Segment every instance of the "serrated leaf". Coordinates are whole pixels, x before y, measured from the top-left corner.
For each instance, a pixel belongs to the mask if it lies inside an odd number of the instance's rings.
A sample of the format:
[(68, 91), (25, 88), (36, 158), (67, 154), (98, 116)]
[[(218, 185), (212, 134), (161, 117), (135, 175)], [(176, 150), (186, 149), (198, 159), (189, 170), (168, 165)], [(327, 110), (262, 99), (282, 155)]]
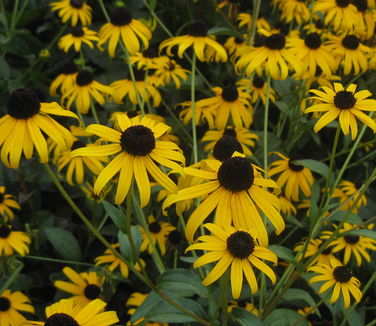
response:
[(278, 259), (279, 258), (292, 263), (295, 264), (296, 264), (295, 258), (291, 250), (291, 249), (278, 245), (271, 245), (267, 247), (277, 255)]
[(235, 307), (231, 312), (232, 315), (237, 322), (242, 326), (262, 326), (262, 321), (256, 316), (250, 312), (246, 310), (241, 308)]
[(293, 162), (295, 162), (302, 165), (302, 166), (306, 167), (312, 171), (317, 173), (326, 178), (328, 177), (329, 173), (329, 168), (326, 164), (316, 160), (308, 159), (305, 159), (301, 160), (297, 160)]
[(118, 238), (120, 246), (120, 251), (123, 256), (128, 260), (132, 261), (134, 263), (138, 261), (138, 258), (140, 251), (142, 241), (142, 237), (141, 233), (140, 228), (139, 226), (131, 226), (131, 235), (133, 243), (134, 248), (134, 252), (132, 252), (132, 248), (129, 236), (121, 231), (118, 232)]
[(125, 235), (126, 231), (126, 217), (124, 213), (119, 209), (110, 203), (106, 201), (102, 201), (103, 205), (106, 212), (111, 219), (119, 230), (123, 232)]
[(289, 326), (293, 325), (298, 326), (308, 326), (308, 322), (305, 320), (303, 316), (294, 311), (286, 309), (275, 309), (270, 313), (264, 321), (263, 326)]
[(79, 244), (77, 240), (70, 231), (61, 228), (55, 227), (46, 227), (44, 230), (47, 238), (54, 248), (63, 258), (67, 260), (80, 261), (81, 259), (81, 249)]

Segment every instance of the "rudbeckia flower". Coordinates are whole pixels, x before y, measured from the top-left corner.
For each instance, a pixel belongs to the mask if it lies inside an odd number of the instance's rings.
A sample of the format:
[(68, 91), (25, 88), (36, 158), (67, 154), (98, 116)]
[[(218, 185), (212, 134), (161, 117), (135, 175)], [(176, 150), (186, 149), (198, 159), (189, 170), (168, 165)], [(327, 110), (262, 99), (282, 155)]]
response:
[(373, 36), (375, 27), (375, 21), (374, 17), (375, 13), (375, 7), (374, 9), (375, 4), (371, 1), (363, 0), (352, 0), (352, 4), (356, 7), (357, 11), (356, 15), (357, 17), (357, 22), (355, 26), (354, 33), (359, 36), (363, 39), (369, 39)]
[(207, 196), (192, 213), (186, 225), (186, 236), (189, 242), (193, 240), (195, 232), (203, 221), (216, 209), (215, 220), (217, 224), (226, 226), (232, 224), (237, 228), (242, 227), (247, 229), (254, 228), (262, 245), (267, 245), (268, 239), (266, 228), (258, 211), (262, 211), (272, 224), (277, 234), (281, 233), (285, 227), (285, 223), (279, 212), (280, 207), (280, 203), (277, 197), (264, 188), (278, 188), (277, 184), (272, 180), (263, 178), (260, 172), (260, 168), (250, 163), (248, 159), (242, 157), (240, 153), (234, 153), (234, 156), (222, 162), (213, 159), (205, 160), (201, 165), (201, 169), (188, 167), (183, 170), (186, 175), (191, 175), (206, 180), (206, 182), (180, 190), (175, 194), (170, 195), (163, 203), (163, 209), (178, 201)]
[(157, 51), (150, 47), (141, 52), (138, 52), (130, 56), (130, 61), (132, 65), (136, 65), (136, 66), (138, 70), (145, 69), (145, 70), (152, 69), (157, 69), (164, 65), (165, 58), (163, 57), (159, 57)]
[(223, 0), (217, 4), (217, 10), (220, 10), (227, 7), (228, 11), (228, 17), (231, 18), (236, 17), (240, 9), (241, 3), (240, 5), (240, 0)]
[(281, 15), (281, 19), (287, 21), (285, 22), (289, 23), (294, 20), (300, 25), (301, 24), (310, 20), (310, 11), (305, 1), (297, 0), (274, 0), (273, 2), (275, 3), (282, 12)]
[(188, 29), (187, 35), (177, 36), (163, 41), (160, 45), (160, 50), (166, 49), (166, 53), (170, 56), (172, 56), (171, 48), (178, 45), (178, 50), (177, 54), (181, 59), (186, 49), (192, 46), (197, 57), (201, 61), (207, 61), (207, 57), (205, 54), (205, 49), (209, 47), (213, 49), (215, 53), (214, 57), (216, 62), (220, 61), (225, 63), (227, 60), (227, 54), (225, 49), (210, 36), (207, 35), (208, 28), (203, 21), (199, 20), (191, 24)]
[(230, 312), (235, 308), (241, 308), (245, 310), (250, 312), (256, 316), (259, 316), (260, 314), (258, 309), (251, 303), (243, 299), (243, 300), (234, 301), (230, 301), (227, 308), (228, 312)]
[(114, 57), (117, 46), (120, 40), (122, 41), (127, 50), (130, 55), (140, 52), (141, 46), (140, 39), (144, 49), (149, 48), (149, 41), (152, 36), (152, 34), (146, 25), (134, 18), (130, 11), (122, 7), (114, 9), (110, 16), (110, 21), (100, 28), (99, 35), (100, 41), (98, 42), (98, 46), (101, 50), (101, 46), (108, 41), (108, 50), (110, 57)]
[(7, 106), (8, 114), (4, 116), (0, 119), (0, 127), (1, 133), (0, 137), (1, 155), (1, 160), (7, 167), (15, 169), (19, 167), (22, 151), (27, 159), (31, 159), (35, 147), (39, 155), (41, 163), (48, 163), (48, 149), (45, 137), (42, 132), (46, 134), (61, 147), (65, 148), (71, 144), (72, 140), (71, 133), (48, 115), (52, 115), (77, 118), (75, 114), (67, 110), (62, 109), (56, 102), (48, 103), (41, 103), (36, 95), (32, 91), (24, 89), (18, 89), (11, 94), (8, 99)]
[(0, 225), (0, 256), (12, 256), (16, 251), (19, 255), (24, 256), (29, 253), (29, 245), (31, 242), (30, 238), (23, 232), (19, 231), (13, 231), (12, 226), (5, 224)]
[(278, 198), (280, 202), (281, 210), (282, 214), (283, 214), (287, 217), (292, 216), (297, 214), (297, 211), (295, 207), (290, 200), (283, 196), (279, 196)]
[[(214, 106), (204, 106), (198, 105), (201, 101), (197, 101), (195, 105), (195, 126), (199, 125), (203, 123), (207, 123), (210, 130), (211, 129), (215, 128), (215, 124), (214, 119), (215, 121), (216, 107)], [(192, 101), (186, 101), (178, 104), (176, 107), (183, 107), (179, 114), (179, 118), (182, 120), (183, 124), (187, 124), (191, 121), (192, 117)]]
[(76, 82), (76, 78), (79, 71), (78, 67), (74, 64), (74, 63), (70, 62), (63, 66), (62, 71), (51, 83), (49, 90), (50, 94), (53, 96), (57, 96), (57, 91), (60, 87), (60, 93), (64, 94), (66, 90), (71, 88)]
[(105, 280), (104, 276), (100, 276), (95, 272), (91, 271), (87, 272), (78, 273), (69, 267), (64, 267), (63, 272), (68, 278), (71, 282), (62, 281), (58, 280), (54, 282), (54, 286), (59, 289), (65, 292), (72, 294), (73, 296), (71, 299), (79, 304), (79, 305), (84, 306), (96, 299), (100, 297), (102, 292), (102, 287)]
[(134, 177), (141, 197), (141, 207), (146, 206), (150, 198), (150, 183), (148, 173), (162, 186), (172, 193), (177, 192), (177, 186), (165, 173), (160, 170), (157, 163), (176, 171), (181, 171), (182, 167), (178, 163), (184, 163), (185, 159), (178, 146), (172, 142), (158, 140), (161, 136), (171, 129), (165, 123), (158, 123), (146, 117), (140, 118), (138, 115), (130, 120), (126, 114), (117, 116), (118, 123), (121, 129), (121, 132), (105, 126), (94, 124), (87, 127), (87, 132), (91, 133), (110, 143), (106, 145), (82, 148), (76, 149), (72, 154), (73, 157), (78, 156), (98, 156), (118, 154), (102, 171), (99, 175), (94, 185), (94, 190), (95, 194), (99, 194), (106, 184), (119, 172), (118, 184), (115, 199), (115, 204), (121, 204), (124, 200), (128, 192)]
[(18, 291), (13, 292), (7, 288), (0, 296), (0, 322), (2, 326), (16, 326), (23, 325), (24, 322), (26, 322), (26, 318), (19, 312), (24, 312), (33, 313), (35, 312), (34, 308), (31, 304), (29, 298), (22, 293)]
[[(251, 101), (252, 103), (256, 103), (260, 98), (264, 105), (266, 104), (267, 90), (267, 83), (266, 83), (264, 78), (257, 76), (257, 75), (253, 77), (252, 83), (249, 88), (249, 79), (242, 79), (238, 82), (239, 88), (246, 92), (247, 92), (248, 87), (248, 92), (250, 93), (251, 97)], [(276, 98), (276, 93), (274, 89), (270, 86), (269, 91), (269, 98), (271, 102), (275, 102)]]
[(92, 301), (85, 306), (80, 306), (78, 303), (71, 299), (63, 299), (49, 306), (45, 310), (46, 316), (47, 318), (45, 322), (33, 321), (28, 321), (23, 325), (28, 326), (49, 326), (53, 325), (80, 326), (91, 326), (93, 325), (108, 326), (116, 324), (119, 320), (115, 311), (103, 311), (107, 305), (104, 301), (97, 299)]
[[(346, 180), (342, 180), (334, 191), (332, 195), (333, 198), (337, 198), (341, 204), (339, 208), (342, 210), (347, 210), (352, 209), (353, 214), (357, 214), (360, 207), (367, 205), (367, 198), (363, 193), (359, 199), (359, 195), (360, 196), (358, 187), (355, 183)], [(356, 205), (354, 206), (355, 201)]]
[(284, 192), (287, 199), (295, 201), (299, 201), (299, 190), (301, 190), (306, 197), (311, 196), (311, 187), (314, 182), (313, 175), (309, 169), (299, 164), (294, 163), (295, 160), (293, 158), (289, 158), (282, 154), (277, 152), (274, 153), (282, 159), (271, 163), (268, 172), (269, 176), (273, 176), (277, 174), (281, 173), (276, 182), (281, 189), (286, 185), (285, 191)]
[(352, 84), (345, 89), (340, 83), (334, 83), (334, 89), (325, 86), (321, 87), (323, 91), (312, 89), (309, 91), (316, 96), (311, 96), (310, 99), (318, 100), (320, 103), (313, 105), (306, 109), (304, 113), (317, 112), (325, 112), (314, 126), (314, 130), (316, 133), (338, 117), (339, 117), (339, 123), (344, 134), (347, 135), (351, 130), (351, 137), (353, 141), (358, 133), (358, 127), (356, 119), (357, 118), (371, 128), (376, 132), (376, 122), (361, 111), (376, 111), (376, 100), (366, 99), (372, 95), (367, 89), (355, 93), (357, 86), (358, 85)]
[(74, 49), (77, 53), (81, 50), (83, 42), (84, 43), (92, 49), (94, 48), (93, 42), (99, 42), (99, 39), (96, 32), (89, 29), (85, 27), (75, 27), (70, 33), (65, 35), (59, 39), (58, 46), (61, 49), (65, 52), (68, 52), (71, 47), (74, 46)]
[(167, 57), (162, 57), (162, 64), (156, 70), (154, 74), (158, 78), (159, 82), (158, 81), (158, 86), (165, 86), (169, 84), (173, 81), (175, 84), (176, 88), (180, 88), (181, 84), (181, 80), (187, 81), (188, 77), (189, 71), (183, 68), (178, 64), (177, 64), (175, 60), (170, 59)]
[(20, 210), (21, 208), (17, 201), (15, 200), (15, 196), (8, 194), (5, 193), (6, 188), (4, 186), (0, 186), (0, 216), (5, 219), (6, 222), (9, 218), (11, 220), (14, 218), (14, 214), (12, 210), (13, 209), (15, 209)]
[(53, 11), (58, 11), (58, 15), (62, 20), (63, 24), (70, 20), (72, 26), (76, 26), (80, 20), (82, 25), (87, 26), (85, 25), (90, 25), (92, 17), (91, 12), (93, 9), (82, 0), (61, 0), (59, 1), (53, 2), (50, 4), (52, 8), (50, 9)]
[(228, 53), (232, 55), (232, 59), (236, 58), (238, 55), (238, 51), (241, 49), (246, 47), (246, 40), (244, 39), (246, 38), (230, 36), (226, 41), (224, 45), (225, 49), (229, 52)]
[(274, 284), (276, 280), (275, 274), (271, 268), (261, 260), (271, 261), (275, 266), (277, 263), (277, 256), (271, 251), (260, 244), (258, 238), (252, 229), (248, 230), (241, 228), (235, 228), (231, 226), (221, 226), (210, 223), (203, 225), (213, 234), (198, 237), (198, 241), (202, 241), (191, 245), (185, 251), (196, 250), (204, 250), (208, 252), (199, 258), (193, 263), (194, 269), (213, 262), (219, 261), (202, 282), (205, 286), (210, 285), (223, 275), (231, 265), (231, 275), (230, 279), (233, 299), (239, 298), (242, 290), (243, 280), (244, 275), (251, 289), (252, 295), (258, 291), (258, 285), (253, 267), (255, 267), (267, 275), (270, 280)]
[(357, 303), (359, 303), (362, 297), (362, 293), (359, 288), (360, 284), (360, 281), (352, 275), (351, 271), (347, 267), (336, 261), (332, 260), (329, 265), (322, 264), (318, 264), (310, 267), (306, 270), (321, 274), (313, 277), (309, 280), (309, 283), (313, 283), (322, 281), (326, 281), (320, 288), (318, 293), (320, 294), (333, 287), (332, 294), (329, 303), (332, 304), (338, 300), (341, 293), (344, 301), (344, 307), (347, 308), (350, 306), (350, 294), (354, 297)]

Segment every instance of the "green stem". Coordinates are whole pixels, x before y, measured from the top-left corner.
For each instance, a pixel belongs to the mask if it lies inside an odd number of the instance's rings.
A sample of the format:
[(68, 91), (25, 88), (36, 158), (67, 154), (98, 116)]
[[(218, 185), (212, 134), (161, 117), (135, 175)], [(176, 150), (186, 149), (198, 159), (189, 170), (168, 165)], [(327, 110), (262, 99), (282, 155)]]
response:
[(136, 264), (138, 259), (132, 235), (131, 228), (131, 221), (132, 203), (133, 185), (133, 181), (132, 184), (126, 198), (126, 221), (125, 225), (127, 234), (129, 238), (132, 254), (132, 262), (134, 265)]
[(0, 291), (0, 295), (16, 280), (24, 266), (24, 265), (22, 262), (18, 261), (17, 260), (18, 266), (13, 272), (10, 277), (9, 277), (1, 288)]
[(270, 94), (270, 90), (271, 76), (269, 75), (267, 80), (267, 84), (266, 101), (264, 111), (264, 118), (263, 147), (263, 151), (264, 165), (263, 165), (265, 173), (265, 177), (267, 177), (268, 159), (267, 160), (268, 152), (268, 122), (269, 110)]
[(98, 0), (99, 3), (102, 11), (104, 15), (106, 20), (109, 22), (111, 20), (109, 16), (107, 11), (103, 2), (103, 0)]
[(91, 104), (90, 102), (91, 107), (91, 111), (95, 120), (96, 123), (99, 124), (100, 124), (100, 121), (97, 114), (95, 106), (94, 99), (91, 99)]
[(252, 46), (255, 37), (256, 31), (256, 25), (259, 15), (261, 4), (261, 0), (253, 0), (253, 5), (252, 20), (251, 27), (247, 44)]
[(221, 325), (223, 326), (227, 326), (228, 322), (228, 317), (229, 317), (227, 309), (228, 303), (227, 291), (229, 283), (230, 283), (230, 271), (228, 270), (223, 276), (221, 280), (220, 288), (221, 294), (221, 307), (222, 321)]
[(197, 163), (198, 161), (197, 139), (196, 129), (195, 118), (195, 82), (196, 62), (196, 55), (194, 51), (193, 54), (192, 60), (191, 81), (191, 100), (192, 120), (192, 129), (193, 149), (193, 163)]

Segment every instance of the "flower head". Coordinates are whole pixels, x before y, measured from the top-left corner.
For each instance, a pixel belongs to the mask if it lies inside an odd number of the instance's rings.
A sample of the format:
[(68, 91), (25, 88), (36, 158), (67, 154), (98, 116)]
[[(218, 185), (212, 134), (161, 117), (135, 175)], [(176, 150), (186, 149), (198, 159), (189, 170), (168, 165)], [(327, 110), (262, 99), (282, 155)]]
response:
[(92, 16), (91, 14), (92, 8), (88, 5), (82, 0), (61, 0), (59, 1), (53, 2), (50, 4), (52, 8), (50, 9), (53, 11), (57, 11), (58, 15), (61, 19), (63, 23), (70, 21), (72, 26), (76, 26), (80, 20), (81, 25), (88, 26), (91, 22)]
[(24, 256), (29, 253), (29, 245), (31, 242), (30, 238), (24, 232), (18, 231), (14, 231), (10, 225), (4, 224), (0, 226), (0, 256), (12, 256), (16, 251), (19, 255)]
[(34, 313), (34, 308), (31, 304), (29, 298), (22, 293), (18, 291), (13, 292), (7, 288), (0, 296), (0, 319), (1, 325), (14, 326), (23, 325), (26, 319), (20, 312)]
[(0, 217), (7, 221), (10, 219), (12, 220), (14, 218), (14, 214), (12, 210), (13, 209), (15, 209), (20, 210), (21, 208), (17, 201), (15, 200), (15, 196), (8, 194), (5, 193), (6, 189), (4, 186), (0, 186)]

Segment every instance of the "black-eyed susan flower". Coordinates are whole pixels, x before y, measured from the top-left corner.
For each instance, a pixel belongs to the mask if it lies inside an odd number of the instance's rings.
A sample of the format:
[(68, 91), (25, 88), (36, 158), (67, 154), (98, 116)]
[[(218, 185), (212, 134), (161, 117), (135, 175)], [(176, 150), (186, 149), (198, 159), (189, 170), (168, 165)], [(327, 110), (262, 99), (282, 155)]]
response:
[(65, 90), (63, 94), (61, 99), (63, 103), (66, 103), (67, 108), (71, 108), (72, 105), (75, 104), (77, 110), (83, 114), (87, 114), (88, 113), (92, 103), (97, 102), (102, 105), (106, 102), (105, 96), (108, 96), (112, 94), (112, 90), (110, 86), (104, 85), (95, 80), (93, 74), (86, 70), (80, 70), (77, 74), (75, 84)]
[(178, 64), (177, 64), (175, 60), (170, 59), (167, 57), (162, 57), (162, 65), (156, 69), (154, 74), (158, 79), (158, 86), (165, 86), (169, 84), (173, 81), (176, 87), (176, 88), (180, 88), (181, 84), (181, 80), (186, 81), (188, 78), (189, 71), (183, 68)]
[(360, 40), (356, 35), (352, 34), (343, 34), (342, 36), (328, 35), (327, 47), (337, 60), (337, 61), (342, 63), (343, 69), (343, 73), (346, 75), (350, 74), (353, 70), (353, 74), (357, 75), (361, 72), (367, 71), (368, 67), (368, 61), (367, 57), (371, 50), (368, 46), (363, 45)]
[(255, 305), (245, 300), (239, 300), (237, 301), (230, 301), (229, 304), (227, 308), (228, 312), (231, 312), (233, 309), (238, 307), (239, 308), (245, 309), (245, 310), (250, 312), (256, 316), (258, 316), (260, 315), (259, 311), (255, 306)]
[(307, 198), (311, 195), (311, 187), (314, 182), (313, 175), (309, 169), (299, 164), (294, 163), (295, 159), (293, 158), (289, 158), (281, 153), (275, 152), (281, 159), (273, 162), (270, 165), (268, 173), (271, 176), (281, 173), (276, 181), (279, 187), (282, 188), (285, 186), (284, 193), (287, 199), (295, 201), (299, 201), (299, 194), (300, 190)]
[(219, 261), (202, 282), (206, 286), (211, 284), (219, 278), (231, 267), (231, 272), (230, 276), (232, 293), (234, 299), (239, 298), (242, 290), (243, 280), (244, 275), (251, 289), (252, 295), (258, 291), (258, 285), (253, 267), (255, 267), (267, 275), (270, 280), (274, 284), (276, 280), (275, 274), (271, 268), (261, 260), (269, 261), (277, 265), (277, 256), (271, 251), (264, 246), (260, 245), (259, 240), (253, 229), (248, 230), (241, 228), (235, 228), (231, 226), (221, 226), (210, 223), (204, 225), (211, 233), (211, 235), (202, 236), (197, 239), (201, 242), (190, 245), (186, 250), (204, 250), (208, 252), (197, 259), (193, 265), (196, 268), (217, 261)]
[[(148, 218), (148, 226), (150, 233), (151, 239), (154, 245), (159, 247), (161, 253), (163, 256), (166, 252), (167, 235), (176, 228), (169, 223), (162, 221), (157, 221), (154, 216), (150, 215)], [(142, 238), (141, 251), (147, 251), (151, 254), (153, 252), (153, 248), (145, 231), (144, 228), (141, 228)]]
[(102, 288), (105, 278), (99, 275), (93, 271), (78, 273), (69, 267), (64, 267), (63, 272), (70, 282), (62, 281), (58, 280), (54, 282), (54, 286), (59, 289), (72, 295), (71, 299), (79, 304), (83, 306), (98, 298), (102, 296)]
[(239, 29), (243, 27), (244, 26), (246, 26), (246, 29), (249, 30), (250, 30), (252, 21), (252, 16), (248, 13), (239, 13), (236, 18), (236, 21), (238, 24)]
[(341, 204), (339, 208), (342, 210), (347, 210), (351, 209), (356, 215), (360, 207), (367, 205), (367, 199), (364, 194), (360, 195), (358, 187), (355, 183), (345, 180), (341, 180), (337, 188), (334, 189), (332, 196), (333, 198), (337, 198)]
[[(203, 123), (207, 123), (210, 130), (211, 129), (215, 128), (215, 122), (216, 106), (203, 106), (199, 105), (201, 100), (200, 100), (195, 103), (195, 126), (199, 125)], [(179, 113), (179, 118), (182, 120), (183, 124), (187, 124), (191, 121), (192, 117), (192, 101), (185, 101), (176, 106), (183, 108)]]
[(309, 21), (310, 17), (310, 11), (308, 7), (307, 1), (295, 0), (275, 0), (273, 1), (281, 11), (281, 19), (289, 23), (294, 20), (299, 24)]
[(68, 63), (64, 65), (61, 71), (62, 71), (51, 83), (49, 90), (50, 94), (54, 96), (57, 96), (58, 92), (60, 89), (59, 93), (65, 93), (67, 89), (71, 89), (76, 82), (76, 77), (79, 70), (77, 66), (73, 63), (72, 62), (68, 62)]
[(160, 68), (162, 65), (163, 67), (164, 57), (160, 57), (155, 49), (151, 47), (150, 47), (141, 52), (138, 52), (130, 56), (130, 60), (131, 64), (136, 66), (138, 70), (145, 69), (155, 69)]
[[(210, 130), (206, 132), (202, 139), (202, 142), (211, 142), (204, 147), (205, 151), (209, 151), (214, 150), (217, 143), (220, 139), (225, 137), (225, 136), (233, 138), (240, 144), (240, 148), (236, 151), (244, 153), (247, 157), (252, 155), (251, 147), (255, 147), (255, 143), (259, 137), (255, 134), (251, 133), (248, 128), (238, 128), (228, 127), (222, 130)], [(230, 156), (231, 158), (232, 152)], [(218, 159), (218, 158), (214, 155)]]
[(158, 140), (161, 136), (171, 129), (165, 123), (158, 123), (146, 117), (142, 117), (136, 116), (130, 120), (126, 114), (117, 116), (117, 120), (122, 132), (108, 127), (96, 124), (88, 126), (87, 131), (99, 137), (110, 144), (99, 146), (80, 148), (71, 153), (74, 156), (98, 156), (119, 154), (101, 171), (94, 185), (94, 190), (95, 194), (99, 194), (106, 184), (119, 172), (118, 184), (114, 203), (119, 204), (123, 202), (128, 192), (134, 177), (140, 193), (141, 201), (141, 207), (146, 206), (150, 198), (150, 183), (148, 173), (162, 186), (172, 193), (177, 192), (177, 186), (165, 173), (160, 170), (157, 164), (160, 164), (173, 170), (178, 171), (182, 169), (180, 163), (184, 164), (185, 159), (178, 146), (172, 142)]
[(314, 130), (316, 133), (338, 117), (339, 117), (339, 123), (344, 134), (347, 135), (351, 130), (351, 137), (353, 141), (358, 133), (358, 127), (356, 119), (357, 118), (376, 132), (376, 122), (366, 115), (363, 111), (376, 111), (376, 100), (366, 99), (372, 95), (368, 90), (356, 91), (357, 85), (352, 84), (345, 89), (340, 83), (334, 83), (333, 89), (325, 86), (321, 87), (323, 91), (312, 89), (309, 91), (315, 95), (309, 98), (320, 101), (318, 103), (306, 108), (305, 113), (316, 112), (327, 112), (321, 116), (314, 126)]
[(200, 61), (207, 61), (207, 53), (206, 49), (211, 48), (215, 53), (214, 57), (214, 61), (219, 62), (217, 61), (226, 62), (227, 60), (227, 54), (225, 48), (217, 42), (210, 36), (207, 35), (208, 29), (207, 25), (203, 21), (199, 20), (190, 25), (187, 31), (187, 34), (185, 35), (175, 37), (164, 40), (160, 45), (160, 50), (166, 48), (166, 52), (169, 56), (173, 56), (171, 50), (174, 46), (178, 46), (177, 54), (181, 59), (186, 49), (192, 46), (195, 53), (197, 57)]
[(226, 8), (228, 11), (228, 17), (231, 18), (236, 17), (239, 12), (241, 6), (240, 1), (241, 0), (223, 0), (217, 4), (217, 10), (222, 10), (220, 9)]
[(280, 203), (277, 197), (264, 188), (278, 188), (277, 184), (273, 181), (269, 179), (264, 179), (260, 173), (261, 169), (255, 165), (251, 164), (248, 159), (242, 157), (240, 153), (234, 153), (233, 157), (221, 162), (217, 160), (209, 159), (201, 163), (201, 169), (188, 167), (183, 170), (186, 175), (191, 175), (208, 181), (178, 191), (178, 193), (170, 195), (163, 203), (163, 209), (178, 201), (207, 196), (201, 203), (192, 213), (186, 225), (186, 236), (189, 241), (193, 240), (195, 232), (203, 221), (215, 210), (215, 222), (219, 225), (229, 225), (233, 224), (236, 228), (255, 229), (258, 238), (262, 245), (267, 245), (268, 241), (267, 231), (258, 211), (262, 211), (272, 224), (277, 234), (281, 233), (285, 227), (285, 223), (279, 212), (280, 207)]
[(15, 209), (20, 210), (21, 208), (17, 201), (15, 200), (15, 196), (14, 196), (10, 194), (6, 194), (6, 189), (4, 186), (0, 186), (0, 217), (4, 219), (6, 222), (9, 218), (11, 221), (14, 217), (13, 209)]
[(7, 288), (0, 296), (0, 324), (3, 326), (17, 326), (22, 325), (27, 320), (20, 312), (34, 313), (34, 308), (31, 303), (28, 297), (22, 293), (18, 291), (13, 292)]
[(92, 17), (91, 13), (92, 9), (89, 5), (87, 5), (85, 1), (81, 0), (61, 0), (59, 1), (53, 2), (50, 4), (52, 8), (50, 9), (53, 11), (57, 11), (58, 15), (61, 19), (63, 23), (70, 21), (72, 26), (76, 26), (79, 22), (85, 26), (90, 25)]
[[(267, 88), (268, 88), (267, 84), (264, 78), (261, 77), (256, 75), (257, 76), (254, 76), (251, 85), (249, 80), (247, 79), (242, 79), (238, 82), (239, 88), (246, 92), (249, 92), (251, 96), (251, 101), (252, 103), (256, 103), (260, 98), (264, 105), (266, 104), (267, 92), (268, 92)], [(269, 91), (269, 98), (271, 102), (275, 102), (276, 98), (276, 93), (274, 89), (270, 86)]]
[(319, 264), (312, 266), (307, 269), (308, 271), (312, 271), (320, 275), (312, 277), (309, 281), (309, 283), (312, 283), (324, 281), (325, 283), (321, 286), (319, 290), (319, 294), (324, 292), (331, 288), (332, 288), (332, 294), (329, 301), (332, 304), (338, 300), (341, 293), (343, 298), (344, 303), (344, 307), (347, 308), (350, 306), (350, 294), (354, 297), (357, 303), (359, 303), (362, 297), (362, 293), (359, 288), (361, 282), (356, 278), (354, 277), (348, 267), (344, 266), (340, 263), (333, 260), (331, 260), (329, 265), (323, 264)]
[(3, 223), (0, 227), (0, 256), (12, 256), (16, 251), (19, 255), (24, 256), (29, 253), (29, 245), (31, 242), (30, 238), (24, 232), (18, 231), (13, 230), (12, 226)]
[(149, 47), (149, 41), (152, 36), (152, 34), (148, 27), (140, 21), (136, 19), (134, 19), (132, 13), (123, 7), (114, 9), (110, 16), (110, 21), (100, 28), (99, 35), (100, 40), (98, 43), (99, 48), (108, 41), (108, 52), (110, 57), (114, 57), (117, 46), (121, 39), (129, 54), (132, 55), (138, 52), (143, 48), (145, 49)]
[(246, 39), (241, 37), (237, 37), (231, 36), (226, 41), (224, 45), (225, 49), (227, 50), (230, 55), (232, 55), (232, 59), (237, 57), (239, 49), (246, 47)]
[(297, 211), (295, 207), (290, 200), (283, 196), (279, 196), (278, 198), (280, 202), (281, 210), (281, 211), (284, 215), (288, 217), (291, 216), (296, 215)]
[[(107, 269), (111, 272), (112, 272), (118, 268), (119, 268), (121, 273), (124, 278), (128, 278), (129, 273), (129, 269), (127, 265), (117, 257), (114, 254), (111, 250), (107, 249), (106, 249), (102, 255), (95, 258), (95, 264), (98, 266), (105, 264)], [(135, 268), (139, 271), (141, 271), (140, 264), (145, 267), (145, 263), (141, 258), (140, 261), (135, 264)], [(115, 249), (120, 247), (119, 243), (115, 244), (110, 245)]]
[(332, 83), (341, 81), (341, 78), (337, 75), (328, 75), (324, 74), (320, 67), (318, 66), (317, 65), (316, 70), (314, 77), (308, 74), (301, 76), (296, 76), (299, 80), (301, 77), (305, 79), (305, 87), (308, 91), (314, 83), (316, 83), (320, 86), (324, 86), (331, 87)]
[(99, 39), (96, 32), (89, 29), (85, 27), (76, 27), (71, 30), (71, 32), (67, 34), (60, 38), (58, 43), (58, 47), (65, 52), (68, 52), (73, 45), (75, 51), (78, 52), (82, 49), (82, 44), (86, 44), (89, 48), (93, 49), (94, 47), (93, 41), (98, 43)]
[(54, 325), (75, 326), (94, 326), (92, 325), (108, 326), (116, 324), (119, 320), (115, 311), (102, 311), (106, 308), (106, 303), (99, 299), (93, 300), (85, 306), (80, 306), (78, 303), (71, 299), (63, 299), (49, 306), (45, 310), (46, 318), (47, 318), (45, 322), (33, 321), (28, 321), (22, 325), (29, 326), (50, 326)]
[(357, 11), (357, 22), (355, 26), (354, 33), (359, 36), (363, 39), (369, 39), (373, 36), (373, 32), (375, 28), (375, 21), (374, 17), (375, 13), (374, 3), (372, 1), (362, 0), (352, 0), (352, 4), (356, 7)]
[(304, 307), (297, 310), (297, 313), (303, 316), (304, 316), (305, 320), (307, 320), (309, 326), (313, 326), (312, 322), (317, 321), (318, 319), (318, 317), (316, 313), (315, 314), (315, 309), (312, 307)]
[(38, 152), (41, 163), (48, 163), (48, 149), (45, 137), (42, 132), (46, 134), (61, 147), (65, 148), (71, 144), (72, 138), (71, 133), (65, 128), (55, 121), (50, 115), (78, 118), (73, 112), (62, 109), (57, 102), (47, 103), (41, 103), (35, 93), (26, 89), (18, 89), (9, 96), (7, 103), (7, 109), (8, 113), (0, 119), (0, 124), (1, 134), (0, 138), (1, 154), (1, 160), (7, 167), (15, 169), (19, 167), (22, 151), (27, 159), (31, 159), (34, 149)]

